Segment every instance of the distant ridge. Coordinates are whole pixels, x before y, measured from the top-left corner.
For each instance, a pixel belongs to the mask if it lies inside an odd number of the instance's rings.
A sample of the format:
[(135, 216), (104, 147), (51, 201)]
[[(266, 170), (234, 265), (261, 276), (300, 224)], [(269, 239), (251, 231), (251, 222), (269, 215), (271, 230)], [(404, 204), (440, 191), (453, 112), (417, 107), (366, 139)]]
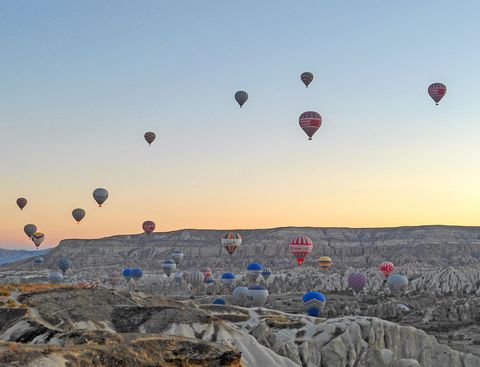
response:
[(48, 253), (51, 249), (41, 250), (16, 250), (4, 249), (0, 248), (0, 265), (15, 262), (23, 259), (32, 257), (37, 256), (42, 256)]

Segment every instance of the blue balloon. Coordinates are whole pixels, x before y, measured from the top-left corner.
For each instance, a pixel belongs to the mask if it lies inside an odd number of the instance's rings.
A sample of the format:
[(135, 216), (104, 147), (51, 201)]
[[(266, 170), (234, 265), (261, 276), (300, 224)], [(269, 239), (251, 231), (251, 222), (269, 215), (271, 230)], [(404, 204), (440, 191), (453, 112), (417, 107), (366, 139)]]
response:
[(37, 264), (43, 263), (44, 261), (43, 257), (39, 256), (36, 256), (34, 259), (34, 263)]
[(135, 280), (139, 280), (143, 275), (143, 271), (139, 268), (133, 268), (131, 271), (131, 277)]
[(132, 276), (132, 269), (130, 268), (124, 268), (122, 272), (122, 276), (124, 277), (127, 282), (131, 280)]
[(57, 266), (62, 272), (64, 275), (69, 268), (70, 268), (71, 264), (71, 260), (67, 258), (63, 258), (58, 261)]
[(303, 299), (304, 306), (309, 316), (318, 317), (321, 313), (325, 304), (326, 300), (327, 300), (324, 294), (315, 291), (311, 291), (304, 294)]
[(225, 305), (226, 303), (224, 299), (220, 298), (217, 298), (213, 300), (212, 304), (221, 305)]
[(263, 268), (263, 266), (261, 264), (257, 263), (252, 263), (248, 265), (247, 270), (252, 271), (259, 271), (261, 272)]
[(236, 279), (236, 278), (235, 274), (228, 272), (226, 273), (224, 273), (221, 277), (221, 279), (234, 279), (232, 280)]

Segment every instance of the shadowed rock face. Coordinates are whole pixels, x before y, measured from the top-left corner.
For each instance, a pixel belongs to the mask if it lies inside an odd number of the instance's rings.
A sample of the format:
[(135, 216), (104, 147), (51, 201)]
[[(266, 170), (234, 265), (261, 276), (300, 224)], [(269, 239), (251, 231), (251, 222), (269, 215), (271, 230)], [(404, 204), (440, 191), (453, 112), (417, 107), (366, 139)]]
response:
[[(222, 249), (219, 238), (225, 231), (207, 230), (181, 230), (173, 232), (122, 236), (117, 236), (94, 240), (65, 240), (45, 257), (45, 261), (39, 268), (53, 268), (60, 257), (68, 257), (75, 260), (72, 265), (73, 269), (89, 269), (93, 271), (104, 268), (126, 266), (133, 262), (145, 270), (157, 270), (159, 263), (167, 258), (173, 249), (180, 248), (185, 254), (183, 266), (187, 268), (193, 264), (197, 267), (208, 265), (216, 269), (226, 268), (244, 269), (245, 265), (254, 259), (275, 268), (294, 267), (294, 261), (289, 252), (288, 243), (291, 238), (299, 234), (308, 235), (315, 243), (313, 252), (307, 259), (305, 265), (312, 264), (318, 256), (327, 255), (334, 257), (337, 268), (349, 266), (360, 267), (377, 266), (383, 259), (394, 259), (396, 264), (400, 265), (414, 262), (436, 266), (472, 264), (478, 262), (480, 255), (480, 227), (428, 226), (410, 227), (361, 229), (343, 228), (295, 228), (291, 227), (274, 229), (242, 230), (243, 244), (236, 254), (231, 257)], [(23, 269), (31, 268), (30, 260), (10, 265), (3, 265), (4, 269)]]

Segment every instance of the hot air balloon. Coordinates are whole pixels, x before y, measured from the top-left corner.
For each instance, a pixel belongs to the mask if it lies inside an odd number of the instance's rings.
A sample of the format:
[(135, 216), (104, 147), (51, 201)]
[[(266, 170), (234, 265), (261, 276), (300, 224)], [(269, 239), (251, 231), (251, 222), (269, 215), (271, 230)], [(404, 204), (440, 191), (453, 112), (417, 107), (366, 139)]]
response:
[(332, 260), (330, 257), (326, 256), (323, 256), (319, 258), (318, 261), (319, 264), (321, 269), (326, 270), (328, 270), (332, 264)]
[(175, 281), (179, 286), (183, 281), (184, 277), (184, 273), (182, 272), (176, 272), (174, 276)]
[(387, 277), (393, 272), (394, 268), (394, 267), (393, 263), (389, 262), (382, 262), (380, 266), (380, 269), (383, 274)]
[(303, 113), (302, 113), (299, 118), (299, 123), (301, 128), (302, 128), (309, 138), (309, 140), (312, 140), (312, 137), (322, 124), (322, 119), (321, 115), (317, 112), (313, 111), (308, 111)]
[(19, 210), (23, 210), (23, 209), (27, 204), (27, 199), (23, 198), (18, 198), (16, 201), (17, 206), (21, 209)]
[(73, 218), (78, 222), (76, 223), (80, 223), (80, 222), (85, 216), (85, 210), (80, 208), (77, 208), (73, 210), (72, 213)]
[(226, 303), (224, 299), (222, 298), (215, 298), (212, 302), (212, 304), (217, 305), (225, 305)]
[(248, 95), (247, 92), (243, 91), (237, 91), (235, 94), (235, 99), (241, 108), (248, 99)]
[(304, 84), (305, 84), (306, 88), (308, 88), (309, 84), (313, 81), (314, 77), (314, 75), (310, 72), (305, 72), (301, 74), (301, 79)]
[(304, 293), (303, 300), (304, 307), (309, 316), (318, 317), (323, 310), (324, 306), (326, 302), (326, 298), (324, 294), (314, 291)]
[(142, 227), (143, 229), (146, 234), (149, 235), (154, 231), (156, 226), (154, 222), (152, 221), (144, 221)]
[(40, 256), (36, 256), (34, 259), (34, 263), (36, 264), (40, 264), (44, 262), (44, 258)]
[(71, 265), (71, 260), (67, 258), (62, 258), (57, 262), (57, 266), (62, 272), (62, 273), (64, 277), (66, 272), (67, 272)]
[(248, 302), (248, 300), (249, 292), (247, 287), (237, 287), (233, 290), (232, 295), (233, 302), (237, 305), (242, 306), (246, 306)]
[(184, 255), (182, 251), (177, 249), (173, 251), (171, 255), (172, 259), (176, 262), (176, 264), (180, 263), (180, 262), (183, 258)]
[(248, 291), (247, 295), (249, 302), (250, 306), (255, 307), (263, 307), (267, 301), (268, 299), (269, 293), (267, 289), (263, 286), (261, 285), (255, 285), (248, 287)]
[(236, 275), (230, 272), (228, 272), (223, 274), (222, 273), (221, 280), (220, 278), (221, 283), (228, 287), (232, 287), (236, 280)]
[(102, 205), (107, 199), (109, 195), (107, 190), (103, 188), (98, 188), (94, 190), (93, 195), (94, 199), (99, 205), (100, 208)]
[(445, 96), (447, 89), (447, 88), (444, 84), (440, 83), (432, 83), (428, 88), (428, 93), (433, 100), (435, 101), (436, 105), (438, 105), (441, 99)]
[(132, 269), (130, 268), (124, 268), (122, 272), (122, 276), (123, 276), (127, 283), (132, 279)]
[(138, 268), (134, 268), (132, 269), (131, 270), (131, 278), (136, 282), (138, 282), (143, 275), (143, 273), (142, 269)]
[(406, 290), (408, 286), (409, 282), (407, 278), (405, 276), (397, 274), (393, 274), (389, 276), (387, 280), (387, 284), (389, 288), (394, 294), (398, 296)]
[(146, 140), (149, 145), (149, 147), (154, 140), (155, 140), (156, 136), (157, 135), (153, 132), (146, 132), (144, 135), (145, 140)]
[(167, 260), (162, 263), (162, 269), (168, 277), (169, 277), (176, 268), (176, 263), (172, 260)]
[(263, 269), (261, 274), (264, 280), (266, 281), (272, 274), (272, 272), (270, 268), (265, 268)]
[(212, 278), (212, 272), (211, 268), (208, 267), (204, 267), (199, 270), (202, 272), (204, 276), (204, 280), (205, 282), (210, 279)]
[(36, 225), (32, 224), (28, 224), (24, 226), (24, 231), (27, 236), (27, 237), (31, 238), (34, 233), (37, 232), (37, 228)]
[(191, 273), (189, 277), (189, 281), (192, 288), (195, 290), (199, 289), (204, 282), (204, 275), (202, 272), (198, 271), (195, 271)]
[(257, 281), (258, 277), (261, 275), (263, 268), (263, 267), (261, 264), (257, 263), (252, 263), (247, 266), (247, 277), (249, 281), (253, 283)]
[(311, 239), (305, 236), (299, 236), (291, 240), (290, 245), (290, 249), (291, 253), (295, 256), (299, 265), (302, 265), (307, 255), (312, 251), (313, 247), (313, 243)]
[(221, 242), (223, 246), (227, 251), (231, 256), (238, 248), (241, 244), (242, 242), (242, 238), (240, 234), (233, 232), (228, 232), (222, 237)]
[(367, 278), (365, 274), (358, 272), (352, 272), (348, 277), (348, 283), (349, 287), (353, 289), (356, 293), (359, 293), (365, 286), (367, 282)]
[(41, 245), (45, 238), (45, 236), (43, 233), (39, 232), (36, 232), (32, 234), (31, 238), (35, 245), (37, 249), (38, 249), (40, 245)]
[(50, 271), (49, 274), (48, 278), (50, 283), (53, 284), (58, 284), (62, 283), (63, 279), (63, 275), (59, 272), (55, 271)]

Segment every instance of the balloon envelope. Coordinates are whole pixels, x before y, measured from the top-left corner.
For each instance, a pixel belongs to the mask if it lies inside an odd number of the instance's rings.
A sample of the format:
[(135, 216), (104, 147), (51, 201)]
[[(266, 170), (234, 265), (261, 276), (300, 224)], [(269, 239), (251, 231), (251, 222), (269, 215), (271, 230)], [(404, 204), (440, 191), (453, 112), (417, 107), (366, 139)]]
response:
[(332, 264), (332, 260), (330, 257), (326, 256), (323, 256), (318, 259), (318, 262), (321, 269), (325, 270), (329, 269)]
[(30, 238), (31, 238), (34, 233), (37, 232), (37, 228), (36, 225), (32, 224), (28, 224), (24, 226), (24, 231), (26, 235)]
[(394, 267), (393, 263), (389, 262), (382, 262), (380, 265), (380, 269), (383, 274), (387, 277), (393, 272), (394, 268)]
[(130, 268), (124, 268), (122, 272), (122, 275), (127, 282), (131, 280), (132, 277), (131, 272), (132, 274), (132, 269)]
[(107, 190), (103, 188), (98, 188), (94, 190), (93, 195), (94, 199), (99, 205), (100, 208), (102, 205), (107, 199), (109, 195)]
[(307, 255), (312, 251), (313, 247), (313, 243), (311, 239), (305, 236), (299, 236), (291, 240), (290, 245), (290, 249), (291, 253), (295, 256), (299, 265), (302, 265)]
[(246, 306), (248, 301), (248, 295), (249, 295), (247, 287), (237, 287), (233, 290), (232, 295), (232, 297), (235, 304), (241, 306)]
[(162, 263), (162, 269), (168, 277), (169, 277), (176, 268), (176, 263), (172, 260), (167, 260)]
[(428, 88), (428, 93), (433, 100), (434, 100), (437, 106), (440, 101), (445, 95), (447, 90), (447, 88), (444, 84), (440, 83), (432, 83)]
[(85, 216), (85, 210), (80, 208), (77, 208), (72, 211), (72, 215), (73, 217), (77, 222), (78, 224)]
[(27, 199), (23, 198), (18, 198), (16, 201), (17, 206), (22, 210), (23, 210), (23, 209), (27, 204)]
[(66, 270), (67, 272), (71, 265), (71, 260), (67, 258), (62, 258), (57, 262), (57, 266), (62, 272), (64, 276), (66, 272)]
[(156, 138), (156, 134), (153, 132), (146, 132), (144, 135), (144, 137), (148, 144), (151, 145), (155, 139)]
[(206, 281), (212, 278), (212, 272), (211, 268), (207, 267), (205, 267), (200, 269), (204, 276), (204, 281)]
[(131, 278), (136, 281), (137, 281), (143, 276), (143, 272), (142, 269), (138, 268), (133, 268), (131, 271)]
[(367, 282), (367, 278), (365, 274), (358, 272), (354, 272), (349, 275), (348, 279), (348, 283), (349, 287), (353, 289), (356, 293), (359, 293), (365, 286)]
[(223, 235), (221, 242), (223, 246), (230, 255), (232, 255), (238, 248), (241, 244), (242, 242), (242, 238), (240, 234), (233, 232), (228, 232)]
[(59, 272), (55, 271), (51, 271), (49, 274), (48, 278), (50, 283), (53, 284), (58, 284), (62, 282), (63, 280), (63, 275)]
[(302, 130), (306, 133), (311, 141), (313, 136), (322, 124), (322, 119), (321, 115), (317, 112), (313, 111), (306, 111), (300, 115), (299, 119), (299, 123)]
[(310, 72), (305, 72), (301, 74), (301, 79), (304, 84), (305, 84), (306, 87), (306, 89), (313, 80), (314, 78), (314, 75)]
[(261, 274), (265, 281), (271, 276), (272, 272), (270, 268), (264, 268)]
[(264, 286), (260, 285), (253, 285), (248, 288), (248, 292), (247, 295), (250, 305), (251, 306), (256, 307), (260, 307), (264, 306), (268, 299), (269, 293), (267, 289)]
[(225, 305), (226, 303), (224, 299), (220, 298), (215, 298), (212, 302), (212, 304), (219, 305)]
[(311, 316), (318, 317), (323, 310), (324, 306), (326, 302), (326, 298), (324, 294), (315, 291), (311, 291), (304, 294), (303, 299), (304, 307), (310, 317)]
[(227, 286), (230, 286), (234, 284), (236, 280), (236, 275), (230, 272), (228, 272), (223, 274), (222, 273), (221, 280), (220, 278), (221, 283)]
[(43, 233), (39, 232), (36, 232), (32, 234), (31, 238), (33, 242), (37, 248), (42, 244), (45, 238), (45, 236)]
[(177, 264), (183, 259), (184, 255), (182, 251), (177, 249), (173, 251), (171, 256), (172, 258)]
[(243, 91), (237, 91), (235, 94), (235, 99), (239, 105), (241, 108), (248, 99), (248, 95), (247, 92)]
[(204, 282), (204, 275), (202, 272), (198, 271), (195, 271), (191, 273), (189, 277), (189, 281), (193, 289), (198, 289)]
[(146, 234), (149, 235), (155, 230), (156, 226), (154, 222), (152, 221), (144, 221), (142, 227), (143, 229)]
[(404, 276), (399, 274), (394, 274), (389, 276), (387, 280), (387, 284), (390, 290), (397, 295), (399, 295), (404, 292), (407, 288), (409, 283), (408, 279)]

